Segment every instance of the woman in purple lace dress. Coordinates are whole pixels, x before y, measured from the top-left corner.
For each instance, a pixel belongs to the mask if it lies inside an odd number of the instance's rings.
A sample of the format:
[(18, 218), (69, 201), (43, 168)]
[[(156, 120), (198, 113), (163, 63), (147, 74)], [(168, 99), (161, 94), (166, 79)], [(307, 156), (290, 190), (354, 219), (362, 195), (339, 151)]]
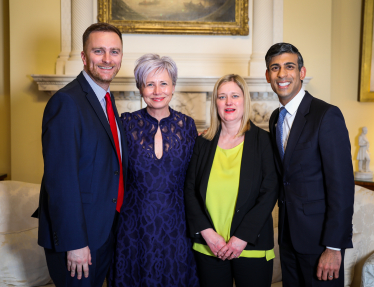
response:
[(190, 240), (186, 237), (186, 224), (183, 189), (186, 172), (197, 134), (196, 127), (193, 119), (170, 108), (169, 103), (173, 95), (177, 78), (177, 68), (175, 62), (169, 57), (160, 57), (154, 54), (147, 54), (138, 59), (136, 68), (134, 69), (136, 85), (148, 107), (132, 113), (123, 113), (121, 119), (127, 136), (129, 155), (129, 165), (123, 205), (119, 220), (119, 227), (113, 265), (109, 277), (109, 286), (199, 286)]

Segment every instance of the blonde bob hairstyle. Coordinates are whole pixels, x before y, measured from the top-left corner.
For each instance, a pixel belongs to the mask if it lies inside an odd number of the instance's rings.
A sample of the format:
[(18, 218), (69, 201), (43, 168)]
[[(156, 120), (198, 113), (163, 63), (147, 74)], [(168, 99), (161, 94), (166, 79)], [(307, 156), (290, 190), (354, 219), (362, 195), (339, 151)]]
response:
[(218, 90), (221, 85), (228, 82), (232, 82), (236, 83), (243, 93), (244, 99), (243, 115), (240, 127), (236, 137), (242, 136), (244, 133), (250, 129), (251, 100), (249, 92), (248, 87), (245, 81), (241, 76), (234, 74), (229, 74), (220, 78), (216, 83), (213, 90), (213, 94), (211, 98), (210, 121), (210, 125), (207, 131), (203, 136), (205, 138), (209, 140), (213, 139), (217, 133), (220, 127), (221, 123), (221, 119), (218, 113), (216, 100), (218, 96)]

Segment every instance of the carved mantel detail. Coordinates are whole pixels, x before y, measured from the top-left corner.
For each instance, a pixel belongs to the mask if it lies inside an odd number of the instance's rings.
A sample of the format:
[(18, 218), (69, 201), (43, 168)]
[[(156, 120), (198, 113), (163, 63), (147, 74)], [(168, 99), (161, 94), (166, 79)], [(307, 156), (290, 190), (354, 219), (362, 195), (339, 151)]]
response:
[[(219, 78), (217, 77), (179, 77), (177, 83), (174, 96), (170, 104), (171, 107), (194, 118), (197, 126), (199, 130), (205, 129), (209, 124), (209, 120), (211, 95), (214, 85)], [(267, 129), (270, 116), (272, 111), (279, 106), (276, 94), (272, 90), (270, 84), (266, 81), (265, 77), (250, 77), (244, 77), (250, 92), (252, 103), (252, 121), (261, 128)], [(116, 76), (110, 85), (110, 89), (116, 99), (116, 103), (119, 113), (135, 111), (146, 106), (140, 95), (135, 83), (134, 77)], [(51, 95), (76, 78), (73, 76), (59, 75), (31, 75), (34, 80), (38, 85), (38, 89)], [(311, 79), (309, 76), (303, 80), (304, 89)]]

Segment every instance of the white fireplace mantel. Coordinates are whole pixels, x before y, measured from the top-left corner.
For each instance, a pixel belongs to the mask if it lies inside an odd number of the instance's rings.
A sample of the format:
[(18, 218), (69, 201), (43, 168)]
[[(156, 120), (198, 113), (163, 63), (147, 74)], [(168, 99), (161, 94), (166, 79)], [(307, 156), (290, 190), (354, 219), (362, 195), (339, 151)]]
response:
[[(175, 92), (171, 102), (170, 106), (175, 109), (194, 118), (196, 124), (198, 129), (202, 130), (209, 126), (210, 122), (210, 109), (211, 97), (214, 86), (219, 77), (179, 77), (177, 81)], [(260, 127), (266, 129), (268, 128), (268, 122), (272, 111), (279, 106), (276, 94), (272, 90), (270, 84), (266, 81), (265, 77), (254, 77), (249, 76), (244, 78), (248, 86), (252, 102), (251, 120)], [(118, 76), (111, 82), (110, 89), (114, 95), (119, 113), (136, 111), (146, 106), (136, 86), (134, 77), (124, 76)], [(31, 75), (34, 80), (38, 85), (38, 89), (52, 95), (57, 91), (73, 80), (76, 76), (60, 75)], [(312, 78), (309, 77), (304, 79), (303, 83), (305, 87)]]
[[(215, 84), (219, 77), (179, 77), (175, 89), (176, 92), (198, 93), (204, 92), (211, 93)], [(38, 85), (38, 90), (46, 92), (52, 95), (57, 91), (76, 78), (75, 76), (65, 75), (37, 75), (33, 74), (31, 76)], [(111, 82), (110, 89), (113, 92), (136, 92), (137, 90), (134, 77), (124, 76), (118, 76)], [(258, 77), (246, 76), (248, 77), (243, 77), (246, 82), (251, 93), (273, 93), (270, 84), (266, 81), (265, 77)], [(308, 84), (312, 77), (307, 77), (304, 81), (304, 87)], [(255, 99), (252, 95), (252, 99), (255, 100)]]

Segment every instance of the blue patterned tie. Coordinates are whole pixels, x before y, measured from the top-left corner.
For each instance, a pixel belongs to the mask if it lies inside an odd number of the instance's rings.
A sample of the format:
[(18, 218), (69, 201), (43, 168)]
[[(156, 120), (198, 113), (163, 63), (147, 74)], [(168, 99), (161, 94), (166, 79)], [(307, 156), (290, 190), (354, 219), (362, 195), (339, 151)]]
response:
[(281, 107), (280, 110), (279, 116), (276, 129), (276, 141), (280, 156), (283, 162), (284, 153), (283, 142), (282, 143), (283, 131), (283, 124), (286, 113), (287, 115), (287, 110), (283, 107)]

